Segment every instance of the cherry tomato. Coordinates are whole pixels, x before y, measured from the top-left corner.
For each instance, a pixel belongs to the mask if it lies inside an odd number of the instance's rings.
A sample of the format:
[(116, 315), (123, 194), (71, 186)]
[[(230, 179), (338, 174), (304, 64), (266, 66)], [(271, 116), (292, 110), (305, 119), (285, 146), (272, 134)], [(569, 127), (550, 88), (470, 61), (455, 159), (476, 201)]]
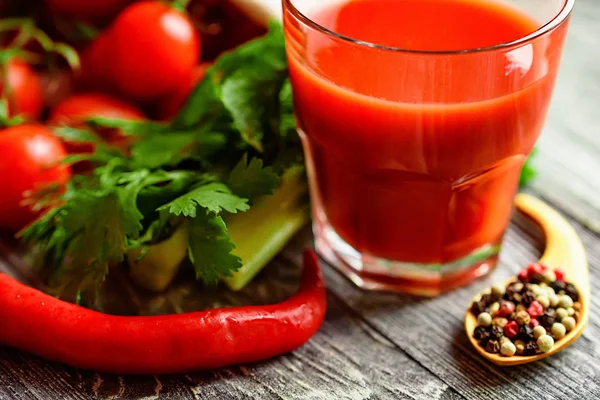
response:
[[(65, 125), (73, 127), (80, 127), (88, 117), (98, 117), (115, 118), (129, 120), (140, 120), (145, 119), (144, 113), (136, 107), (119, 99), (110, 96), (105, 94), (93, 93), (84, 93), (74, 95), (61, 103), (52, 110), (48, 124), (56, 126), (61, 125)], [(113, 144), (118, 145), (124, 144), (123, 136), (121, 132), (117, 130), (110, 130), (102, 132), (104, 139)], [(68, 150), (72, 153), (81, 153), (93, 151), (93, 146), (88, 143), (75, 143), (71, 142), (66, 144)]]
[(162, 120), (169, 120), (176, 116), (183, 106), (195, 87), (204, 77), (208, 68), (212, 65), (207, 63), (199, 65), (194, 69), (190, 78), (188, 78), (188, 83), (177, 88), (177, 90), (167, 96), (160, 101), (158, 109), (158, 117)]
[[(40, 79), (36, 73), (28, 64), (17, 59), (12, 59), (7, 66), (7, 73), (10, 92), (9, 101), (9, 110), (11, 115), (22, 115), (29, 119), (38, 119), (42, 111), (44, 103), (44, 96)], [(4, 92), (3, 83), (0, 79), (0, 92)]]
[(185, 85), (200, 56), (200, 39), (193, 24), (185, 14), (164, 3), (156, 1), (146, 1), (132, 4), (120, 13), (109, 29), (110, 41), (110, 57), (106, 60), (112, 67), (111, 76), (118, 89), (126, 96), (139, 101), (149, 101), (157, 99)]
[(132, 1), (130, 0), (46, 0), (52, 12), (77, 19), (92, 20), (102, 19), (114, 15)]
[(62, 185), (69, 181), (71, 174), (67, 165), (58, 164), (67, 154), (62, 142), (47, 128), (42, 125), (32, 124), (26, 124), (3, 129), (0, 133), (0, 174), (3, 178), (0, 200), (0, 227), (17, 231), (34, 219), (36, 215), (29, 206), (23, 204), (24, 193), (31, 190), (38, 190), (49, 184), (57, 183)]
[(98, 36), (80, 51), (81, 72), (76, 77), (76, 83), (78, 88), (85, 90), (92, 90), (111, 91), (111, 87), (112, 83), (110, 79), (110, 41), (107, 35), (103, 33)]

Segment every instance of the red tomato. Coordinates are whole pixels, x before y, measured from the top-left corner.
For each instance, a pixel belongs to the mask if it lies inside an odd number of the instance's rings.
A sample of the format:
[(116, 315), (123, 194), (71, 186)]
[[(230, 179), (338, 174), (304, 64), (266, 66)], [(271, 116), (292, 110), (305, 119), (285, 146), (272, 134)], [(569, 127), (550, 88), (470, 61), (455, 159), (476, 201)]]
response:
[[(10, 88), (9, 107), (11, 115), (22, 115), (29, 119), (38, 119), (42, 111), (44, 103), (44, 96), (39, 76), (35, 72), (28, 64), (16, 59), (12, 59), (7, 65), (8, 73), (8, 81)], [(4, 92), (3, 83), (0, 79), (0, 92)]]
[(130, 5), (118, 16), (109, 29), (110, 41), (110, 57), (104, 61), (111, 64), (111, 76), (118, 89), (126, 96), (141, 101), (149, 101), (157, 99), (185, 85), (200, 56), (200, 42), (198, 34), (193, 24), (185, 14), (164, 3), (156, 1), (145, 1)]
[(80, 52), (81, 72), (76, 78), (78, 87), (89, 90), (95, 90), (110, 91), (111, 87), (110, 76), (110, 62), (111, 62), (109, 45), (110, 41), (106, 34), (101, 34), (92, 41)]
[(187, 84), (181, 86), (160, 101), (158, 109), (158, 117), (162, 120), (169, 120), (176, 116), (183, 106), (195, 87), (204, 77), (208, 68), (212, 65), (207, 63), (197, 66), (193, 71), (191, 76), (188, 80)]
[(46, 0), (52, 12), (77, 19), (94, 20), (105, 18), (115, 14), (132, 1), (130, 0)]
[[(65, 125), (73, 127), (81, 126), (86, 119), (92, 117), (98, 117), (115, 118), (129, 120), (140, 120), (145, 119), (144, 113), (136, 107), (119, 99), (103, 94), (93, 93), (75, 94), (61, 103), (52, 110), (48, 123), (51, 125)], [(73, 153), (93, 152), (93, 146), (88, 143), (71, 143), (67, 143), (67, 149)], [(123, 140), (123, 135), (118, 131), (110, 130), (102, 133), (107, 141), (117, 145), (121, 144)]]
[(56, 164), (65, 157), (67, 153), (61, 141), (53, 135), (49, 129), (41, 125), (33, 124), (26, 124), (3, 129), (0, 133), (0, 174), (3, 178), (0, 200), (0, 227), (17, 231), (34, 219), (36, 215), (29, 206), (23, 205), (24, 192), (32, 190), (38, 190), (49, 184), (56, 183), (63, 185), (70, 179), (71, 173), (67, 165)]

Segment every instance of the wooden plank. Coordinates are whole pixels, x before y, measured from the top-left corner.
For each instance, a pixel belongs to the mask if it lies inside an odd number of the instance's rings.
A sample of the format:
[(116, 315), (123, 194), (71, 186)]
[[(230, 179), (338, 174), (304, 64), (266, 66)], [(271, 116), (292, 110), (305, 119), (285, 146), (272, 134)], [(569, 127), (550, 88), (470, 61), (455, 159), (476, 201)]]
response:
[[(158, 398), (183, 399), (344, 399), (396, 398), (401, 399), (451, 399), (460, 397), (455, 391), (409, 357), (406, 353), (351, 314), (345, 305), (334, 296), (330, 294), (327, 317), (322, 329), (309, 343), (293, 353), (262, 363), (218, 370), (213, 372), (161, 377), (119, 376), (82, 371), (53, 364), (15, 350), (0, 348), (0, 399), (47, 399), (51, 398), (72, 399), (100, 398), (105, 399), (151, 399)], [(280, 289), (289, 293), (296, 288), (300, 264), (273, 262), (259, 279), (273, 283), (272, 288), (277, 287), (277, 292), (256, 294), (277, 297), (281, 296)]]
[(543, 196), (566, 211), (584, 225), (600, 234), (600, 80), (600, 71), (597, 61), (600, 57), (600, 3), (596, 0), (577, 0), (558, 80), (552, 102), (547, 125), (539, 142), (539, 153), (535, 162), (540, 172), (534, 186)]
[[(435, 299), (425, 300), (399, 295), (361, 291), (333, 268), (325, 268), (329, 288), (361, 315), (365, 322), (406, 352), (411, 357), (467, 399), (487, 399), (491, 393), (500, 393), (506, 399), (575, 398), (600, 398), (600, 362), (600, 315), (592, 314), (590, 323), (582, 338), (566, 351), (536, 364), (504, 369), (487, 363), (477, 354), (468, 341), (463, 328), (463, 319), (466, 307), (473, 295), (494, 282), (502, 281), (521, 267), (538, 258), (542, 249), (533, 245), (542, 243), (539, 233), (529, 225), (517, 226), (513, 224), (507, 233), (500, 265), (491, 275), (471, 285)], [(576, 223), (576, 227), (589, 252), (592, 291), (600, 292), (600, 238)], [(298, 262), (298, 250), (291, 247), (284, 255), (293, 263)], [(592, 307), (600, 307), (600, 300), (593, 298)]]

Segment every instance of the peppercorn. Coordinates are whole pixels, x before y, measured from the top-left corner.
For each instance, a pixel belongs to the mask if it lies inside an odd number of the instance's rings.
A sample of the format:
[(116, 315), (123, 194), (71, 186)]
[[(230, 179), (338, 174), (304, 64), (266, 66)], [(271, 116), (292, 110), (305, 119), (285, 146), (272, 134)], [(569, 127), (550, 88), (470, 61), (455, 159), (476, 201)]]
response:
[(572, 302), (577, 302), (579, 299), (579, 295), (577, 290), (575, 286), (571, 283), (566, 283), (565, 290), (564, 288), (566, 295), (567, 295), (574, 301)]
[(531, 342), (526, 343), (525, 348), (524, 346), (523, 354), (527, 356), (535, 355), (537, 352), (537, 345), (535, 342), (531, 341)]
[(522, 295), (522, 297), (521, 301), (524, 305), (529, 306), (531, 303), (532, 302), (536, 300), (536, 297), (534, 293), (530, 291), (528, 291)]
[(495, 316), (500, 317), (506, 317), (510, 315), (514, 312), (515, 308), (515, 304), (509, 301), (501, 301), (499, 307), (498, 311), (495, 314)]
[(489, 336), (489, 332), (488, 331), (485, 327), (481, 326), (477, 326), (474, 330), (473, 334), (473, 338), (479, 341), (483, 339), (485, 336)]
[(503, 356), (510, 357), (514, 355), (515, 354), (517, 350), (515, 344), (513, 344), (510, 340), (505, 342), (501, 345), (501, 349), (500, 351)]
[(529, 281), (532, 283), (538, 284), (544, 281), (545, 279), (543, 274), (541, 273), (534, 273), (529, 277)]
[(540, 323), (537, 319), (533, 318), (530, 321), (529, 325), (532, 329), (535, 328), (535, 327), (540, 325)]
[(555, 339), (560, 339), (565, 336), (566, 332), (566, 330), (565, 326), (561, 323), (556, 322), (552, 325), (551, 332)]
[(488, 341), (485, 347), (486, 351), (490, 353), (498, 353), (500, 350), (500, 345), (499, 341), (495, 339), (492, 339)]
[(556, 280), (556, 276), (555, 272), (551, 270), (548, 270), (543, 273), (543, 277), (545, 282), (548, 283), (554, 282)]
[(490, 330), (489, 329), (490, 337), (491, 339), (495, 339), (498, 340), (502, 337), (504, 333), (503, 329), (497, 326), (492, 326)]
[(516, 313), (516, 316), (514, 320), (520, 325), (528, 325), (531, 319), (531, 318), (527, 311), (520, 311)]
[(517, 340), (514, 342), (516, 349), (516, 353), (520, 355), (523, 354), (525, 347), (525, 342), (521, 340)]
[(559, 297), (555, 294), (551, 294), (549, 297), (549, 303), (551, 307), (557, 307), (559, 302)]
[(544, 327), (540, 326), (535, 326), (537, 327), (533, 328), (533, 337), (536, 339), (543, 335), (546, 335), (546, 331)]
[(492, 324), (492, 318), (489, 313), (485, 312), (484, 312), (480, 314), (479, 315), (477, 319), (479, 325), (482, 326), (486, 327)]
[(544, 308), (539, 302), (534, 300), (535, 301), (532, 301), (527, 310), (528, 314), (533, 318), (537, 318), (538, 317), (544, 313)]
[(542, 295), (537, 297), (537, 301), (542, 305), (544, 309), (548, 308), (550, 305), (550, 301), (547, 295)]
[(581, 304), (579, 302), (575, 302), (572, 307), (573, 308), (575, 312), (579, 312), (581, 309)]
[(533, 339), (533, 332), (532, 328), (527, 325), (520, 325), (518, 329), (517, 338), (527, 342)]
[(561, 269), (556, 269), (554, 270), (555, 276), (555, 280), (558, 281), (564, 281), (564, 271)]
[(552, 349), (554, 345), (554, 341), (552, 337), (548, 335), (542, 335), (537, 339), (537, 343), (538, 347), (541, 352), (548, 352)]
[(562, 295), (559, 299), (559, 307), (566, 309), (573, 306), (573, 300), (567, 295)]
[(511, 338), (509, 338), (505, 336), (501, 337), (499, 341), (501, 346), (505, 343), (507, 342), (511, 342), (512, 343), (510, 339)]
[(568, 316), (568, 312), (566, 309), (562, 308), (557, 308), (556, 311), (557, 320), (561, 321), (562, 319), (567, 317)]
[(492, 323), (493, 325), (498, 326), (501, 328), (504, 328), (508, 321), (506, 318), (498, 317), (494, 318), (493, 317)]
[(554, 293), (559, 293), (560, 291), (565, 289), (566, 285), (564, 281), (554, 281), (549, 284), (552, 289), (556, 292)]
[(517, 336), (518, 335), (519, 329), (518, 324), (514, 321), (510, 321), (504, 326), (503, 331), (504, 335), (509, 338), (513, 338)]
[(562, 325), (564, 325), (566, 329), (566, 331), (570, 331), (574, 329), (576, 324), (575, 319), (572, 317), (567, 317), (561, 320)]
[(471, 308), (471, 312), (476, 316), (477, 316), (486, 310), (486, 305), (484, 302), (480, 301), (474, 301)]
[(484, 304), (488, 305), (492, 303), (493, 301), (491, 294), (486, 293), (481, 296), (480, 301), (484, 302)]
[(505, 294), (506, 290), (504, 285), (502, 284), (496, 284), (492, 286), (491, 291), (492, 297), (496, 299), (499, 299)]
[(527, 307), (525, 305), (521, 304), (517, 304), (515, 310), (517, 313), (522, 311), (526, 311), (527, 309)]
[(495, 316), (500, 306), (500, 303), (496, 302), (495, 302), (491, 304), (488, 309), (488, 313), (493, 316)]
[(548, 309), (546, 310), (545, 310), (544, 314), (539, 317), (539, 321), (542, 326), (547, 327), (551, 327), (556, 321), (556, 311), (553, 309)]
[(529, 277), (529, 274), (527, 270), (525, 268), (518, 273), (517, 278), (522, 282), (527, 282)]

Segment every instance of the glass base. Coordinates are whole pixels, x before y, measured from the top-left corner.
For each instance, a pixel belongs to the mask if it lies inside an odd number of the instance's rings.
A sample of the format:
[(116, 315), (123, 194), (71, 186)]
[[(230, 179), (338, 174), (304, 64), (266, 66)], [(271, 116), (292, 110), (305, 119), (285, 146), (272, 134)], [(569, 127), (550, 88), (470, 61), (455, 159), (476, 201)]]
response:
[(466, 256), (448, 263), (441, 264), (424, 264), (387, 260), (359, 252), (346, 242), (326, 223), (315, 218), (313, 225), (316, 250), (323, 258), (333, 265), (359, 287), (368, 290), (397, 292), (421, 296), (433, 297), (467, 284), (473, 280), (490, 272), (496, 265), (500, 248), (498, 243), (485, 245)]

